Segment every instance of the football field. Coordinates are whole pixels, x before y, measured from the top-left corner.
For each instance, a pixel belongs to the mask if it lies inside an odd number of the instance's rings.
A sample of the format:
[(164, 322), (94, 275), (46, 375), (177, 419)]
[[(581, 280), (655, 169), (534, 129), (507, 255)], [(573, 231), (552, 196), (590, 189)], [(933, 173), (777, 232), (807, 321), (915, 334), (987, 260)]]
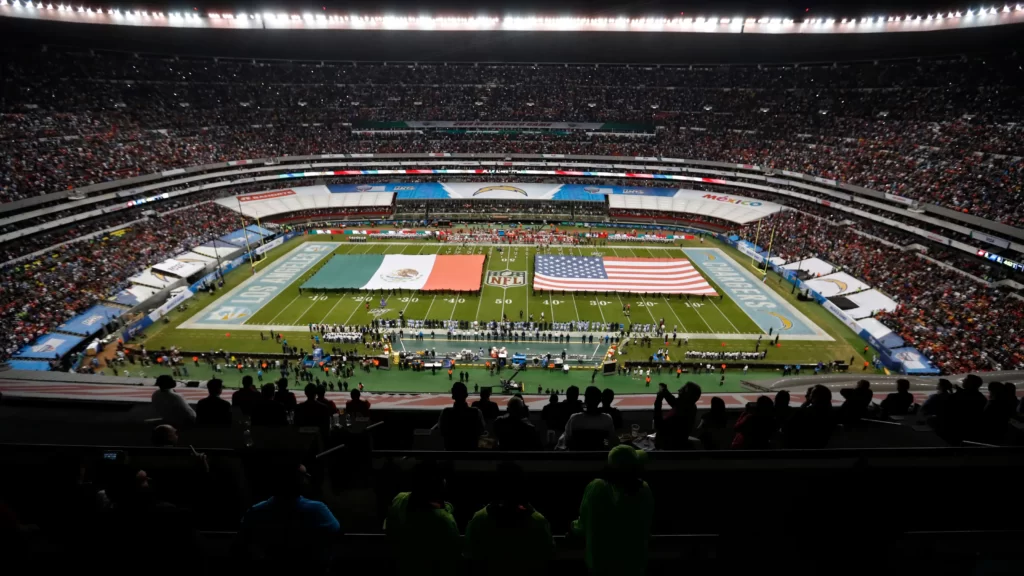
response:
[[(628, 258), (690, 258), (721, 297), (618, 295), (614, 293), (533, 292), (531, 286), (537, 247), (520, 245), (489, 245), (467, 246), (426, 242), (384, 242), (346, 243), (313, 241), (279, 248), (287, 253), (219, 299), (180, 327), (187, 329), (302, 331), (310, 324), (365, 325), (375, 320), (419, 320), (500, 321), (506, 314), (509, 321), (569, 323), (574, 322), (601, 323), (586, 331), (603, 332), (605, 326), (656, 325), (664, 321), (667, 330), (689, 338), (750, 339), (769, 332), (781, 332), (784, 338), (832, 340), (809, 321), (781, 303), (775, 316), (759, 316), (740, 306), (729, 286), (719, 286), (708, 265), (720, 265), (730, 258), (716, 249), (642, 245), (553, 247), (544, 249), (543, 254), (574, 256), (606, 256)], [(402, 291), (399, 295), (380, 290), (339, 292), (299, 291), (299, 287), (334, 256), (359, 254), (446, 255), (476, 254), (485, 256), (483, 286), (480, 294)], [(706, 250), (713, 250), (712, 262), (701, 262)], [(578, 325), (566, 331), (583, 329)]]

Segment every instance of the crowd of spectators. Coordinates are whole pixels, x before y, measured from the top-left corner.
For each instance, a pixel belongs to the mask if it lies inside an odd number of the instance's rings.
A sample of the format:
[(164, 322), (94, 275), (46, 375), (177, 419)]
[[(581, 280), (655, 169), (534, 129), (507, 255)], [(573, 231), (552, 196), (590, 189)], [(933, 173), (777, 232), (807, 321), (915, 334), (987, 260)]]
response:
[[(930, 261), (914, 251), (903, 251), (856, 233), (850, 227), (793, 211), (785, 211), (762, 221), (762, 230), (775, 230), (771, 253), (791, 262), (817, 256), (895, 299), (900, 305), (894, 312), (880, 314), (879, 319), (948, 373), (954, 374), (979, 370), (1024, 369), (1024, 313), (1019, 300), (989, 285), (968, 279), (958, 271), (949, 269)], [(756, 224), (739, 229), (739, 236), (750, 241), (755, 240)]]
[[(805, 66), (699, 67), (367, 64), (270, 62), (155, 57), (116, 53), (24, 50), (5, 62), (3, 119), (0, 123), (0, 151), (4, 160), (0, 199), (11, 200), (128, 176), (220, 160), (329, 152), (454, 151), (585, 153), (678, 157), (755, 164), (849, 182), (1015, 225), (1022, 225), (1020, 90), (1019, 66), (1016, 55)], [(472, 120), (641, 123), (662, 125), (659, 137), (591, 138), (540, 136), (531, 139), (493, 135), (465, 138), (449, 133), (426, 139), (414, 133), (384, 142), (351, 133), (342, 122), (403, 120)]]
[(98, 302), (109, 297), (127, 286), (127, 279), (154, 264), (241, 227), (238, 214), (213, 203), (205, 203), (171, 212), (139, 222), (117, 232), (69, 244), (33, 259), (23, 261), (3, 268), (4, 282), (0, 283), (0, 333), (4, 336), (0, 358), (5, 360), (23, 346)]

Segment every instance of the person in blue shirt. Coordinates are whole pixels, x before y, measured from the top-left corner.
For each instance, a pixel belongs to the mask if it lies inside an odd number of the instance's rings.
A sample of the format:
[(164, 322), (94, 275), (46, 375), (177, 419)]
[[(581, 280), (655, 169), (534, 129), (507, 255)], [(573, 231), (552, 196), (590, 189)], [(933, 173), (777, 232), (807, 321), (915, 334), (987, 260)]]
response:
[(306, 498), (301, 494), (309, 479), (306, 469), (296, 457), (284, 456), (275, 459), (272, 472), (273, 495), (265, 501), (255, 504), (243, 515), (239, 536), (251, 568), (259, 573), (274, 574), (294, 573), (301, 574), (323, 574), (329, 569), (336, 538), (340, 531), (340, 524), (324, 503)]

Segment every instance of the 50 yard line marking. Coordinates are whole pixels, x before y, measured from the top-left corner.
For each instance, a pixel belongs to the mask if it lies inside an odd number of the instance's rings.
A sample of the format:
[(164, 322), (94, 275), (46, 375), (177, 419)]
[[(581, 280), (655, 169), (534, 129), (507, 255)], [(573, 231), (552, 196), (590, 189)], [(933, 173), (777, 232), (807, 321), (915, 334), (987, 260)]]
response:
[[(406, 310), (412, 302), (412, 298), (416, 297), (418, 302), (418, 297), (419, 291), (410, 294), (405, 305), (402, 309), (401, 317), (404, 319), (404, 314)], [(423, 244), (420, 249), (417, 253), (417, 255), (421, 255), (424, 249), (426, 248), (427, 244)]]

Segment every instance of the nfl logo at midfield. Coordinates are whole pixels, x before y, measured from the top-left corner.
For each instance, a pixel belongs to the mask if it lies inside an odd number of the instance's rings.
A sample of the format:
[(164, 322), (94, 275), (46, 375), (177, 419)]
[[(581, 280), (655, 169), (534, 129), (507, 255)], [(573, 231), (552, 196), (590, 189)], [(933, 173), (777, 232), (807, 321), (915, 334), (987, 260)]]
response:
[(525, 286), (527, 282), (527, 273), (524, 271), (518, 271), (504, 270), (502, 271), (488, 271), (485, 282), (486, 285), (490, 286), (503, 288)]

